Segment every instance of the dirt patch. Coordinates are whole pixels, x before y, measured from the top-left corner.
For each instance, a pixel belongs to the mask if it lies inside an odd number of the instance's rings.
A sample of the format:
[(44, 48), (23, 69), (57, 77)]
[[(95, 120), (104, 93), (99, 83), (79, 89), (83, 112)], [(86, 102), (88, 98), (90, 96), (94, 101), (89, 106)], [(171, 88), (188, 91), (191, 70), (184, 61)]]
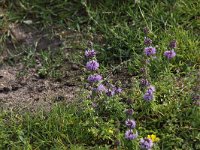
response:
[(8, 30), (8, 35), (9, 35), (6, 41), (6, 46), (9, 51), (12, 51), (18, 47), (25, 46), (23, 47), (28, 47), (34, 49), (38, 51), (41, 50), (45, 50), (49, 49), (54, 50), (61, 46), (62, 46), (63, 41), (62, 41), (60, 36), (55, 34), (53, 29), (50, 27), (47, 29), (42, 29), (40, 30), (30, 25), (22, 24), (10, 24)]
[(74, 99), (76, 94), (74, 93), (78, 92), (79, 87), (74, 84), (75, 85), (70, 85), (65, 82), (59, 83), (61, 82), (56, 82), (46, 79), (41, 79), (35, 74), (34, 70), (29, 70), (29, 72), (27, 76), (19, 77), (17, 77), (19, 72), (21, 71), (19, 66), (15, 67), (5, 66), (7, 67), (3, 67), (0, 71), (0, 107), (4, 109), (8, 109), (27, 110), (34, 111), (42, 108), (48, 111), (51, 107), (54, 104), (60, 102), (68, 102)]
[[(76, 94), (79, 90), (79, 85), (80, 81), (77, 81), (81, 75), (80, 67), (72, 62), (66, 56), (64, 64), (58, 68), (63, 72), (64, 76), (63, 75), (61, 81), (56, 81), (51, 79), (47, 77), (43, 78), (38, 74), (39, 65), (41, 65), (40, 58), (38, 58), (36, 54), (34, 59), (38, 64), (33, 68), (27, 68), (26, 64), (21, 63), (20, 59), (26, 55), (27, 48), (31, 48), (35, 50), (35, 54), (41, 51), (50, 51), (54, 55), (61, 47), (65, 52), (63, 53), (67, 56), (70, 56), (75, 53), (71, 46), (69, 47), (70, 44), (75, 43), (80, 43), (82, 35), (78, 33), (70, 31), (60, 31), (53, 28), (43, 29), (38, 29), (29, 25), (21, 24), (9, 24), (8, 36), (4, 44), (4, 50), (0, 58), (0, 108), (5, 109), (22, 110), (36, 111), (37, 109), (41, 109), (50, 110), (52, 106), (56, 103), (63, 103), (71, 101), (76, 98)], [(11, 58), (15, 58), (14, 64), (11, 66), (5, 63)]]

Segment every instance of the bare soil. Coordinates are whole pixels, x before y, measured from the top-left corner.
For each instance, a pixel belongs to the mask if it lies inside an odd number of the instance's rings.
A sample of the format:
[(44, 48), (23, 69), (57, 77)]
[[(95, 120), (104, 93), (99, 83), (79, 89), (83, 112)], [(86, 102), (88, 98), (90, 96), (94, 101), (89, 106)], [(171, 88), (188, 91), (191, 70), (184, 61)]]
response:
[(43, 108), (44, 109), (48, 111), (51, 107), (54, 104), (58, 102), (67, 102), (72, 101), (75, 97), (77, 91), (78, 93), (78, 86), (74, 85), (69, 85), (64, 82), (57, 82), (47, 79), (41, 79), (35, 74), (34, 70), (29, 70), (29, 73), (25, 76), (21, 77), (17, 77), (18, 73), (21, 71), (19, 66), (15, 67), (6, 66), (6, 67), (1, 68), (0, 73), (0, 107), (4, 109), (25, 110), (35, 111), (35, 110)]
[[(74, 100), (79, 90), (79, 83), (76, 79), (80, 78), (76, 76), (81, 76), (81, 72), (79, 66), (73, 64), (73, 62), (68, 62), (67, 70), (67, 74), (60, 82), (47, 78), (43, 78), (39, 77), (34, 68), (26, 68), (26, 73), (22, 75), (21, 73), (24, 71), (25, 67), (23, 63), (18, 62), (11, 66), (5, 63), (11, 56), (18, 57), (18, 60), (23, 55), (23, 51), (17, 50), (22, 47), (29, 47), (33, 48), (37, 51), (43, 50), (47, 50), (56, 51), (59, 47), (63, 47), (67, 50), (66, 55), (68, 55), (72, 52), (70, 47), (63, 46), (63, 43), (68, 46), (73, 43), (79, 43), (80, 39), (82, 35), (71, 31), (66, 32), (62, 32), (62, 34), (50, 33), (48, 29), (44, 30), (39, 30), (26, 25), (10, 25), (8, 33), (11, 35), (7, 39), (3, 48), (2, 54), (0, 60), (0, 108), (4, 109), (10, 109), (20, 111), (35, 111), (39, 109), (50, 110), (52, 106), (56, 103), (65, 103)], [(65, 36), (61, 37), (63, 33)]]

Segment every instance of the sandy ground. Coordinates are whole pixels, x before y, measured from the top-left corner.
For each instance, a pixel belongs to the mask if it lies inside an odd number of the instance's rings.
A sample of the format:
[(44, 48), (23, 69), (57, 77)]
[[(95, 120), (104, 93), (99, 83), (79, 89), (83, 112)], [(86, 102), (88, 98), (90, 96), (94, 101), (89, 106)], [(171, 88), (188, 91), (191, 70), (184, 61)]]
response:
[(53, 81), (46, 79), (40, 79), (34, 72), (34, 70), (30, 70), (30, 72), (25, 76), (21, 77), (17, 77), (20, 71), (19, 67), (14, 67), (6, 66), (0, 70), (0, 107), (4, 109), (8, 109), (27, 110), (34, 111), (38, 109), (44, 108), (45, 110), (49, 110), (53, 104), (60, 102), (68, 102), (74, 99), (76, 94), (74, 93), (78, 92), (78, 87), (75, 85), (69, 85), (64, 82), (61, 82), (63, 83)]

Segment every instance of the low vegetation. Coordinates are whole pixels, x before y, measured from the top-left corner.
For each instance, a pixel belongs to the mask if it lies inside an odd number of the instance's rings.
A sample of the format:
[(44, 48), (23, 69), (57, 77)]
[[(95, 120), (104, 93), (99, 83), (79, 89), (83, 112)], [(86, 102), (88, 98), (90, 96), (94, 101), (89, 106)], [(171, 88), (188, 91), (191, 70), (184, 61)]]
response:
[[(7, 59), (2, 60), (1, 64), (12, 65), (21, 62), (26, 69), (18, 75), (24, 75), (28, 69), (34, 68), (41, 79), (47, 78), (56, 81), (62, 82), (66, 73), (71, 71), (66, 69), (70, 62), (77, 65), (75, 68), (82, 72), (79, 76), (75, 76), (73, 82), (79, 82), (80, 90), (73, 102), (67, 103), (61, 102), (54, 105), (49, 112), (41, 109), (36, 112), (19, 112), (2, 109), (0, 113), (0, 149), (70, 149), (74, 150), (91, 149), (131, 149), (157, 150), (161, 149), (168, 150), (191, 150), (200, 149), (200, 86), (199, 82), (200, 76), (199, 25), (200, 25), (199, 14), (200, 2), (193, 0), (181, 0), (149, 1), (101, 0), (97, 2), (82, 0), (65, 1), (61, 0), (52, 1), (28, 0), (13, 1), (9, 0), (0, 2), (2, 11), (0, 15), (1, 19), (0, 26), (1, 42), (0, 53), (4, 54), (7, 41), (11, 40), (15, 48), (7, 52)], [(37, 28), (52, 29), (51, 35), (57, 34), (65, 44), (53, 50), (51, 48), (37, 49), (32, 46), (23, 46), (14, 40), (9, 28), (9, 24), (24, 24)], [(76, 43), (75, 40), (67, 41), (69, 35), (61, 33), (71, 30), (80, 38)], [(69, 56), (64, 53), (66, 49), (72, 50)]]

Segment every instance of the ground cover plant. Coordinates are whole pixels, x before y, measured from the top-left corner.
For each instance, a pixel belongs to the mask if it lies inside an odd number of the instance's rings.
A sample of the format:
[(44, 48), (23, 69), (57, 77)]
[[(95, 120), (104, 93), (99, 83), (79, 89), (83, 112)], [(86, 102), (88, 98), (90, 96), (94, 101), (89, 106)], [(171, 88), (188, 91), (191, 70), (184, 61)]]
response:
[[(63, 82), (62, 86), (69, 84), (78, 84), (78, 91), (73, 101), (66, 102), (64, 96), (60, 95), (45, 100), (55, 102), (51, 109), (37, 108), (35, 112), (14, 110), (2, 108), (0, 115), (0, 149), (110, 149), (124, 149), (133, 150), (142, 149), (147, 150), (160, 149), (167, 150), (176, 149), (187, 150), (200, 149), (200, 83), (199, 85), (200, 75), (199, 27), (199, 15), (200, 2), (193, 0), (188, 1), (184, 0), (146, 1), (107, 0), (93, 1), (64, 1), (60, 0), (54, 1), (43, 1), (37, 0), (31, 1), (23, 0), (15, 1), (10, 0), (0, 2), (1, 14), (0, 28), (1, 42), (0, 51), (2, 58), (0, 62), (1, 66), (23, 64), (23, 71), (19, 72), (18, 77), (25, 76), (32, 70), (39, 81), (48, 80), (52, 82)], [(24, 25), (32, 34), (24, 39), (17, 36), (16, 29), (11, 26), (13, 24)], [(0, 90), (0, 94), (8, 93), (10, 89), (5, 87)], [(44, 28), (43, 33), (35, 29)], [(76, 75), (73, 70), (78, 71)]]

